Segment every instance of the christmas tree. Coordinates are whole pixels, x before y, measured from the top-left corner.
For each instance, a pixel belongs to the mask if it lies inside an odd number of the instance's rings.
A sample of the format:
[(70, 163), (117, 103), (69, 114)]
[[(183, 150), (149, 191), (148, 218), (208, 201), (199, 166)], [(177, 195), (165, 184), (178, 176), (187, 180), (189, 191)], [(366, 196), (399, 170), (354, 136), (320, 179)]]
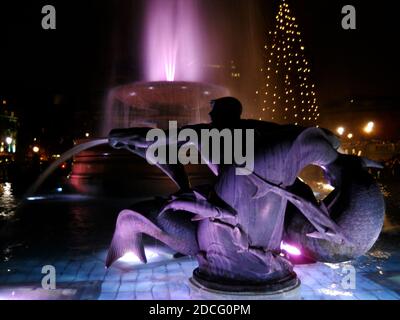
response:
[(320, 115), (316, 97), (315, 86), (311, 80), (311, 69), (305, 55), (305, 48), (296, 19), (293, 15), (286, 0), (281, 0), (279, 6), (278, 12), (275, 18), (276, 22), (275, 29), (269, 32), (270, 43), (265, 46), (266, 53), (265, 58), (265, 65), (261, 70), (263, 78), (265, 82), (260, 89), (256, 91), (257, 99), (261, 114), (260, 120), (270, 121), (285, 124), (293, 124), (307, 126), (317, 126)]

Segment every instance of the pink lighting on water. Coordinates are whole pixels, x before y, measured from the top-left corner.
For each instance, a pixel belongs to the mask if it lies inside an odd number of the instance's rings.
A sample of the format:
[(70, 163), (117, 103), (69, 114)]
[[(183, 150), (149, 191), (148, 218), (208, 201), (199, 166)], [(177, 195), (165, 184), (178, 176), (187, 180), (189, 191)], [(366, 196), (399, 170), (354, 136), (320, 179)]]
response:
[(299, 256), (301, 255), (301, 251), (296, 247), (292, 245), (288, 244), (284, 242), (281, 242), (281, 250), (286, 252), (290, 255)]
[(146, 0), (147, 7), (145, 33), (145, 49), (144, 54), (146, 61), (146, 80), (153, 81), (198, 81), (201, 76), (200, 72), (201, 64), (201, 44), (201, 35), (199, 31), (198, 0)]

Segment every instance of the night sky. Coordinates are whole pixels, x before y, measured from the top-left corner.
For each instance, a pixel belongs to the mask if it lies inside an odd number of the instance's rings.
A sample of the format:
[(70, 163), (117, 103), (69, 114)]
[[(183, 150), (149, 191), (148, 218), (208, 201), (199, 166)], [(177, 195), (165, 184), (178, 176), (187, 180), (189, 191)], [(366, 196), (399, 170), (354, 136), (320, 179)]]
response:
[[(76, 112), (101, 108), (107, 89), (115, 85), (143, 79), (142, 56), (143, 6), (145, 0), (91, 1), (28, 0), (24, 1), (0, 1), (0, 98), (6, 97), (17, 109), (21, 117), (30, 118), (24, 123), (33, 127), (34, 119), (48, 120), (47, 114), (59, 129), (68, 126), (66, 119), (76, 118)], [(383, 97), (398, 101), (398, 23), (398, 14), (394, 7), (395, 1), (339, 1), (298, 0), (289, 2), (298, 20), (312, 68), (312, 75), (317, 87), (321, 107), (334, 108), (338, 102), (360, 97), (367, 98)], [(260, 61), (267, 31), (273, 27), (277, 1), (263, 0), (202, 0), (201, 5), (206, 39), (218, 54), (210, 55), (210, 63), (228, 63), (229, 59), (237, 60), (243, 72), (251, 73), (251, 69), (246, 67), (250, 56), (243, 56), (244, 50), (251, 51), (255, 60)], [(348, 3), (357, 8), (357, 31), (346, 31), (341, 28), (341, 8)], [(41, 28), (41, 7), (46, 4), (53, 4), (57, 10), (57, 30), (46, 31)], [(62, 95), (61, 109), (51, 110), (54, 94)], [(253, 12), (243, 21), (243, 10), (249, 8), (249, 3)], [(248, 33), (249, 29), (254, 31), (252, 37)]]

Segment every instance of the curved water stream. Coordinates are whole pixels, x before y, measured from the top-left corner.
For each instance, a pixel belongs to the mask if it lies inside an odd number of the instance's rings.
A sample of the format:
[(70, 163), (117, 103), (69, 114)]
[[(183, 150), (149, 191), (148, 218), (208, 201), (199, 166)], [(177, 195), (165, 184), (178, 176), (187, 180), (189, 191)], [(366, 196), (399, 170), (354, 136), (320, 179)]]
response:
[(99, 139), (95, 140), (80, 144), (74, 147), (63, 154), (62, 154), (60, 158), (51, 164), (28, 190), (24, 196), (22, 201), (28, 198), (33, 195), (49, 176), (63, 163), (77, 154), (81, 152), (100, 145), (108, 144), (108, 139)]

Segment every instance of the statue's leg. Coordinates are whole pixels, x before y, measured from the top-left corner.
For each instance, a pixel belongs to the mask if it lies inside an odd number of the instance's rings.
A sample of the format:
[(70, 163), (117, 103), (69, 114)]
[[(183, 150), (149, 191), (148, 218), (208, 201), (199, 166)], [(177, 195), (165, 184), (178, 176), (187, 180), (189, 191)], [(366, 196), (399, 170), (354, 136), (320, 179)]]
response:
[(173, 215), (165, 214), (160, 218), (153, 222), (136, 211), (130, 210), (123, 210), (119, 215), (116, 226), (116, 228), (106, 261), (106, 267), (110, 266), (127, 252), (133, 252), (145, 264), (147, 261), (142, 240), (142, 234), (146, 234), (164, 243), (173, 249), (185, 255), (196, 255), (198, 252), (198, 247), (195, 230), (191, 225), (182, 221), (178, 215)]

